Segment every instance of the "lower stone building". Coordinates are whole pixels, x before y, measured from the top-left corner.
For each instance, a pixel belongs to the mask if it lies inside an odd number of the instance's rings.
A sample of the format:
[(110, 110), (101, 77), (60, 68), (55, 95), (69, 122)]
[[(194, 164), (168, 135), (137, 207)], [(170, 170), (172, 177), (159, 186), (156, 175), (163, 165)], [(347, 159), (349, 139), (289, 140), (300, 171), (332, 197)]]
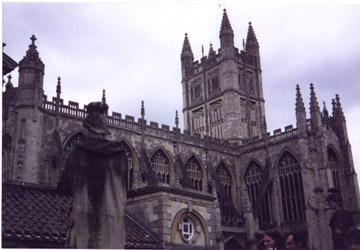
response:
[[(291, 125), (274, 131), (272, 135), (267, 131), (262, 84), (259, 45), (253, 28), (250, 22), (244, 50), (239, 51), (234, 44), (234, 35), (225, 9), (219, 35), (221, 46), (217, 52), (211, 47), (208, 55), (195, 62), (187, 33), (181, 53), (182, 71), (184, 131), (180, 132), (177, 112), (173, 128), (146, 120), (144, 103), (141, 107), (141, 118), (136, 121), (134, 117), (114, 112), (107, 115), (108, 125), (111, 133), (107, 139), (119, 142), (126, 151), (128, 159), (126, 218), (126, 248), (207, 249), (258, 249), (265, 230), (275, 227), (285, 234), (291, 231), (299, 231), (307, 235), (310, 249), (335, 249), (338, 243), (346, 246), (346, 242), (333, 242), (332, 229), (339, 226), (344, 241), (347, 228), (341, 225), (329, 226), (330, 221), (339, 208), (352, 215), (353, 223), (360, 222), (359, 213), (360, 205), (359, 190), (348, 137), (345, 117), (343, 113), (339, 96), (334, 97), (331, 115), (325, 106), (321, 112), (316, 97), (314, 85), (310, 84), (310, 117), (307, 117), (300, 88), (296, 86), (295, 97), (296, 127)], [(69, 197), (59, 194), (55, 189), (63, 170), (67, 158), (75, 145), (87, 136), (82, 124), (85, 117), (86, 105), (82, 108), (75, 102), (64, 103), (61, 97), (61, 78), (56, 87), (56, 96), (48, 100), (43, 89), (44, 64), (41, 60), (33, 37), (25, 56), (19, 63), (19, 83), (15, 88), (9, 76), (3, 96), (2, 166), (3, 186), (3, 202), (2, 241), (3, 247), (62, 247), (66, 237), (65, 217), (69, 208)], [(41, 219), (45, 212), (52, 222), (52, 226)], [(22, 220), (30, 214), (38, 220)], [(102, 101), (107, 102), (104, 91)]]

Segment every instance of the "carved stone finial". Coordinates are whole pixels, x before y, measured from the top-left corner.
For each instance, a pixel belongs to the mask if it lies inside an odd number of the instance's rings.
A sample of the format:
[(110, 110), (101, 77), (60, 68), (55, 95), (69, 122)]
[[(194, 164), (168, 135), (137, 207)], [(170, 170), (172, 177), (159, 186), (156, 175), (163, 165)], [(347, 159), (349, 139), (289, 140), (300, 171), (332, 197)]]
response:
[(106, 98), (105, 89), (103, 89), (102, 102), (102, 103), (106, 104)]
[(175, 119), (176, 129), (178, 129), (179, 121), (178, 115), (178, 111), (176, 109), (176, 114)]
[(8, 75), (8, 81), (5, 86), (7, 91), (8, 89), (13, 88), (13, 85), (11, 81), (12, 77), (11, 75)]
[(141, 113), (142, 119), (144, 119), (145, 113), (144, 102), (142, 99), (141, 106)]
[(32, 35), (30, 39), (32, 40), (32, 45), (35, 45), (35, 41), (38, 39), (34, 36), (36, 35)]
[(61, 80), (60, 75), (57, 80), (58, 80), (57, 85), (56, 91), (59, 95), (61, 92)]

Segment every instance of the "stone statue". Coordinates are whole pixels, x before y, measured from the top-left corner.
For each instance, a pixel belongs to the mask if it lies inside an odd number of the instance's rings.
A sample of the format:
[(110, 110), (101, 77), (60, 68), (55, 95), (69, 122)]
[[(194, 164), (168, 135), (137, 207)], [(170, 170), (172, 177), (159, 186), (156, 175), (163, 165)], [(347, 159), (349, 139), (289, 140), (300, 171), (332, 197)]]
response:
[(126, 199), (126, 186), (127, 160), (125, 152), (117, 142), (113, 142), (105, 139), (105, 135), (109, 134), (105, 114), (108, 108), (107, 104), (99, 102), (89, 103), (87, 110), (88, 115), (83, 123), (88, 131), (88, 137), (76, 145), (66, 162), (64, 171), (58, 184), (58, 189), (63, 192), (72, 196), (72, 210), (70, 211), (68, 232), (66, 246), (72, 248), (82, 248), (123, 249), (125, 240), (124, 216)]

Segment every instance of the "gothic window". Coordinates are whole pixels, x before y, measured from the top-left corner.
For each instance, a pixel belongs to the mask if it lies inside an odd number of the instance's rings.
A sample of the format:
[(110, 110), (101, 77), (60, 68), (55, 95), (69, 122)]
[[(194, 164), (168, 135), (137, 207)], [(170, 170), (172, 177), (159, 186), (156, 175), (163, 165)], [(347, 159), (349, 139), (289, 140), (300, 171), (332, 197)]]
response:
[[(257, 200), (259, 193), (262, 176), (263, 172), (259, 165), (252, 161), (249, 166), (245, 175), (245, 180), (247, 187), (248, 193), (253, 210), (254, 211)], [(267, 189), (264, 196), (262, 198), (258, 212), (259, 224), (259, 229), (267, 229), (272, 221), (271, 202), (271, 194), (270, 189)]]
[(182, 231), (181, 231), (183, 239), (186, 241), (191, 241), (194, 237), (195, 232), (195, 228), (194, 223), (190, 217), (186, 216), (182, 219), (181, 226)]
[(238, 83), (240, 88), (242, 88), (243, 84), (242, 83), (243, 79), (242, 81), (243, 75), (243, 71), (239, 69), (238, 72)]
[(168, 158), (167, 158), (162, 150), (158, 150), (152, 157), (151, 160), (151, 164), (154, 171), (160, 183), (164, 183), (169, 184), (170, 182), (170, 164)]
[(133, 189), (134, 175), (134, 170), (135, 158), (133, 153), (129, 146), (124, 142), (121, 142), (121, 147), (125, 149), (126, 157), (127, 155), (128, 165), (128, 169), (126, 181), (126, 190), (128, 191)]
[(254, 87), (255, 89), (254, 84), (254, 77), (252, 73), (253, 72), (247, 72), (249, 87), (250, 92), (254, 92)]
[(241, 121), (241, 125), (243, 132), (244, 138), (249, 138), (248, 123), (247, 117), (246, 116), (246, 112), (247, 100), (244, 98), (240, 98), (240, 103)]
[(202, 89), (201, 91), (201, 83), (200, 81), (196, 81), (191, 88), (191, 100), (194, 101), (201, 99), (202, 94), (201, 93)]
[[(226, 166), (222, 162), (216, 170), (216, 173), (218, 177), (223, 185), (223, 187), (230, 201), (232, 200), (231, 183), (231, 177), (229, 172)], [(226, 223), (231, 221), (231, 212), (230, 207), (226, 204), (225, 199), (225, 197), (222, 197), (218, 192), (218, 198), (219, 200), (222, 223)]]
[(210, 76), (209, 75), (208, 84), (208, 88), (209, 94), (213, 93), (219, 90), (220, 90), (219, 79), (218, 75), (214, 75), (214, 74)]
[(201, 134), (202, 134), (205, 132), (204, 115), (203, 107), (192, 112), (193, 124), (193, 128), (194, 132)]
[(279, 174), (281, 193), (281, 198), (283, 213), (284, 218), (285, 222), (297, 222), (305, 220), (305, 215), (304, 196), (302, 179), (301, 170), (299, 164), (295, 158), (295, 157), (290, 154), (291, 153), (285, 152), (280, 159), (278, 167), (279, 167)]
[(75, 145), (79, 143), (79, 142), (85, 138), (85, 135), (81, 132), (77, 132), (77, 133), (73, 135), (70, 139), (68, 139), (64, 147), (64, 158), (66, 158), (70, 155), (71, 151), (75, 148)]
[(202, 174), (201, 167), (199, 163), (195, 158), (196, 157), (191, 157), (187, 162), (185, 166), (187, 173), (192, 182), (195, 189), (201, 191), (202, 191)]
[(333, 149), (329, 148), (327, 152), (328, 160), (330, 167), (333, 184), (333, 187), (339, 190), (341, 190), (340, 186), (339, 175), (340, 163)]
[(12, 138), (8, 133), (5, 133), (2, 138), (2, 177), (3, 181), (10, 179), (10, 165)]
[(222, 133), (223, 131), (222, 127), (223, 125), (223, 121), (221, 115), (221, 100), (211, 104), (209, 109), (210, 111), (210, 117), (211, 129), (211, 133), (212, 137), (220, 139), (222, 139), (223, 135)]
[(251, 119), (251, 129), (252, 135), (253, 137), (258, 136), (257, 124), (256, 119), (256, 102), (252, 102), (250, 103)]

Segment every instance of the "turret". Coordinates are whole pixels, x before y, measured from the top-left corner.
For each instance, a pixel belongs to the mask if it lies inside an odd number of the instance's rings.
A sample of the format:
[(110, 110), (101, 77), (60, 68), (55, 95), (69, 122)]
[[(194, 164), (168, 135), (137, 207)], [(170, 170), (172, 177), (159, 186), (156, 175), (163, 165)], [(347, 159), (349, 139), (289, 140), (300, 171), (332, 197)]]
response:
[(224, 10), (223, 17), (220, 30), (219, 39), (220, 37), (221, 52), (223, 56), (234, 56), (234, 35), (229, 19), (225, 8)]
[(311, 82), (310, 87), (310, 110), (311, 128), (312, 130), (318, 133), (321, 128), (321, 114), (320, 110), (315, 93), (313, 84)]
[(182, 78), (184, 78), (190, 74), (192, 70), (193, 66), (193, 62), (194, 58), (190, 44), (187, 34), (186, 32), (185, 36), (182, 50), (181, 57), (182, 74)]
[(255, 66), (260, 69), (261, 68), (260, 61), (259, 43), (258, 42), (254, 31), (252, 25), (250, 21), (249, 24), (248, 33), (247, 35), (246, 44), (245, 48), (248, 56), (253, 57), (255, 61)]
[(25, 56), (19, 63), (19, 85), (18, 83), (19, 91), (18, 100), (17, 105), (35, 106), (40, 107), (42, 106), (44, 92), (43, 88), (44, 64), (41, 60), (35, 44), (36, 37), (33, 34), (31, 38), (32, 43), (30, 44)]
[(300, 136), (306, 136), (306, 112), (301, 94), (299, 85), (296, 85), (296, 109), (295, 107), (296, 113), (296, 120), (297, 128), (299, 132)]

